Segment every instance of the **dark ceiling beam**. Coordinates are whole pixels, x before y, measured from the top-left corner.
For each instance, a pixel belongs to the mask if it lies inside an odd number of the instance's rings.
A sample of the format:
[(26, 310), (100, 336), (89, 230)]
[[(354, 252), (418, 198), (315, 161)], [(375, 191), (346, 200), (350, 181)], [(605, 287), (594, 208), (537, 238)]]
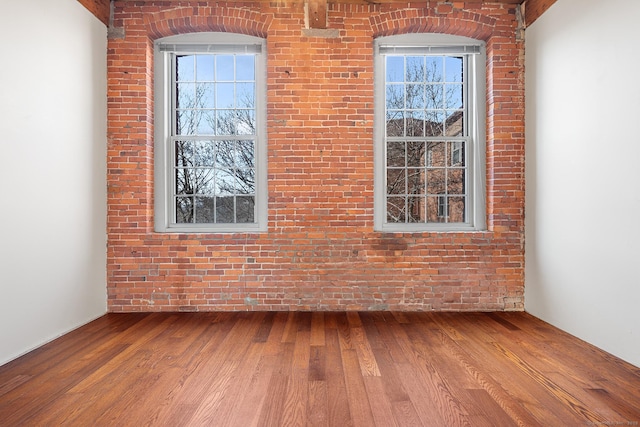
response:
[[(471, 3), (506, 4), (520, 4), (527, 0), (417, 0), (419, 1), (411, 0), (317, 0), (318, 2), (330, 4), (405, 4), (410, 3), (414, 4), (425, 3), (462, 3), (467, 2)], [(240, 1), (244, 3), (250, 2), (274, 5), (280, 5), (285, 6), (290, 4), (295, 5), (303, 4), (311, 0), (226, 0), (229, 2)], [(83, 3), (108, 3), (108, 0), (77, 0)], [(137, 2), (152, 1), (154, 0), (117, 0), (121, 2)], [(203, 3), (211, 2), (216, 3), (213, 0), (208, 0)]]
[(555, 0), (525, 0), (524, 5), (525, 25), (528, 26), (530, 25), (537, 19), (551, 6), (557, 1)]
[(109, 25), (110, 7), (110, 0), (78, 0), (79, 4), (80, 3), (102, 22), (107, 26)]

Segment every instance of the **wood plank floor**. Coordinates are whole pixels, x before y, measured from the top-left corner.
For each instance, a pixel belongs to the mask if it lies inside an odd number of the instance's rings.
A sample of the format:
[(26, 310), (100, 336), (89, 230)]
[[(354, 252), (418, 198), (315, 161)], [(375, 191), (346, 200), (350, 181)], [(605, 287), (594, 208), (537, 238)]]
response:
[(640, 422), (640, 369), (582, 342), (525, 313), (491, 313), (247, 312), (243, 313), (185, 313), (109, 314), (0, 368), (0, 425), (6, 426), (390, 426), (637, 426)]

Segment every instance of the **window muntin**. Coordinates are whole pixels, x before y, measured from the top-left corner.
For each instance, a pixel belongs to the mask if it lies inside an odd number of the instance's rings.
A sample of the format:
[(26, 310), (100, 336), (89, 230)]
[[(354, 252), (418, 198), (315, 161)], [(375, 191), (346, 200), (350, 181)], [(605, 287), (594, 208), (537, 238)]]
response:
[(380, 38), (376, 42), (376, 161), (375, 228), (385, 231), (453, 230), (480, 229), (484, 227), (483, 181), (478, 175), (483, 169), (483, 157), (484, 137), (479, 117), (484, 111), (484, 93), (480, 96), (479, 88), (484, 86), (478, 75), (484, 76), (477, 65), (483, 52), (481, 43), (470, 39), (439, 35), (406, 35)]
[(157, 106), (157, 117), (165, 120), (159, 128), (162, 132), (157, 132), (157, 141), (165, 144), (159, 152), (163, 155), (157, 176), (156, 230), (190, 232), (261, 231), (266, 228), (266, 160), (260, 155), (264, 150), (264, 88), (263, 41), (252, 37), (232, 34), (204, 33), (193, 35), (177, 36), (158, 42), (157, 54), (161, 57), (156, 69), (164, 72), (159, 90), (161, 105)]

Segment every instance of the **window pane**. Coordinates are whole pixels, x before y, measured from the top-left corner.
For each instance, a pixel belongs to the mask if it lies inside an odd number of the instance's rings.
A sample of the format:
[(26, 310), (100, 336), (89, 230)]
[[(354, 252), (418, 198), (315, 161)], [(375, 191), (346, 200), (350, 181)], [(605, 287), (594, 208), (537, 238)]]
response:
[(216, 110), (216, 126), (215, 135), (236, 135), (236, 115), (234, 110)]
[(215, 186), (216, 190), (215, 194), (220, 195), (231, 195), (236, 194), (236, 179), (232, 171), (226, 170), (217, 170), (215, 178)]
[(445, 121), (445, 130), (444, 134), (447, 136), (464, 136), (464, 115), (463, 111), (458, 110), (456, 111), (446, 111), (447, 117)]
[(194, 210), (193, 199), (189, 197), (176, 197), (176, 223), (192, 223), (194, 219)]
[(240, 168), (254, 168), (254, 158), (255, 154), (254, 145), (254, 141), (250, 140), (237, 140), (235, 146), (235, 152), (234, 161), (235, 167)]
[(214, 223), (214, 207), (215, 199), (212, 197), (195, 197), (195, 204), (196, 207), (195, 212), (195, 223)]
[(459, 57), (446, 57), (445, 62), (446, 75), (445, 78), (446, 82), (463, 82), (463, 58)]
[(193, 164), (196, 166), (213, 166), (214, 162), (215, 150), (213, 141), (191, 141), (190, 144), (194, 145), (193, 158)]
[(425, 78), (425, 56), (406, 56), (405, 77), (405, 82), (423, 82)]
[(194, 81), (195, 77), (194, 70), (194, 55), (176, 55), (176, 80), (181, 82), (188, 81)]
[(251, 81), (255, 80), (255, 60), (253, 55), (236, 55), (236, 80), (241, 81)]
[(250, 109), (255, 107), (255, 83), (236, 83), (236, 108), (246, 108)]
[(452, 223), (456, 222), (461, 223), (465, 222), (465, 197), (448, 197), (448, 222)]
[(400, 82), (404, 81), (404, 56), (386, 56), (386, 82)]
[(445, 169), (428, 169), (427, 172), (427, 193), (431, 195), (440, 194), (445, 193), (446, 178), (446, 174)]
[(431, 111), (426, 113), (425, 130), (426, 136), (430, 137), (439, 136), (443, 135), (444, 122), (445, 118), (444, 113), (437, 111)]
[(449, 162), (447, 166), (465, 167), (465, 162), (464, 143), (465, 142), (461, 141), (448, 142), (448, 151), (450, 154), (448, 157)]
[(427, 199), (427, 222), (432, 223), (441, 223), (446, 221), (446, 212), (445, 208), (446, 204), (446, 196), (428, 196)]
[(197, 124), (197, 135), (214, 135), (214, 128), (215, 122), (214, 115), (214, 111), (210, 110), (205, 110), (199, 112)]
[(424, 136), (424, 129), (425, 125), (424, 114), (423, 112), (407, 112), (405, 127), (406, 131), (406, 136), (413, 136), (420, 137)]
[(197, 55), (196, 58), (196, 79), (199, 81), (214, 81), (214, 55)]
[(176, 169), (176, 193), (174, 193), (178, 195), (183, 194), (194, 194), (194, 189), (192, 185), (193, 180), (190, 174), (191, 169)]
[(462, 84), (448, 84), (444, 86), (445, 90), (445, 108), (450, 109), (461, 109), (464, 107), (463, 102), (463, 88)]
[(407, 178), (408, 184), (407, 193), (415, 195), (418, 194), (425, 194), (425, 177), (426, 179), (425, 169), (409, 168), (407, 174)]
[(430, 82), (443, 82), (443, 58), (439, 57), (427, 56), (426, 59), (426, 74), (425, 81)]
[(431, 110), (441, 109), (444, 108), (444, 85), (440, 84), (429, 84), (425, 86), (425, 105), (426, 109)]
[(216, 141), (215, 166), (218, 169), (232, 169), (235, 165), (235, 141), (231, 140), (225, 141)]
[(405, 93), (405, 89), (403, 84), (388, 84), (386, 87), (386, 108), (389, 110), (396, 110), (405, 108), (405, 102), (404, 97)]
[(422, 197), (407, 197), (407, 222), (414, 223), (421, 223), (426, 221), (426, 198)]
[(388, 111), (387, 114), (387, 123), (386, 121), (387, 136), (391, 137), (398, 136), (405, 136), (404, 129), (404, 113), (401, 111)]
[(428, 166), (432, 167), (445, 166), (446, 159), (445, 152), (446, 143), (442, 142), (429, 142), (428, 149), (429, 152), (428, 157), (430, 161)]
[(406, 169), (389, 169), (387, 172), (387, 194), (406, 194), (406, 180), (405, 175)]
[(196, 88), (197, 102), (197, 108), (206, 108), (211, 109), (215, 107), (214, 98), (214, 83), (198, 83)]
[(233, 171), (236, 176), (236, 181), (237, 185), (236, 194), (244, 194), (248, 195), (255, 194), (255, 169), (236, 169)]
[(426, 142), (422, 141), (411, 141), (407, 143), (407, 165), (416, 167), (419, 166), (425, 166), (425, 150)]
[(405, 143), (401, 141), (393, 141), (387, 143), (387, 166), (397, 166), (401, 167), (405, 166)]
[(241, 196), (236, 198), (236, 222), (241, 223), (254, 223), (255, 207), (255, 197), (251, 196)]
[(194, 168), (190, 169), (176, 169), (176, 194), (214, 194), (214, 176), (213, 169), (207, 168)]
[(423, 84), (405, 84), (405, 103), (407, 109), (424, 109), (425, 107), (424, 91), (425, 85)]
[(250, 110), (236, 110), (236, 121), (235, 125), (236, 127), (235, 131), (237, 135), (256, 135), (256, 121), (255, 110)]
[(449, 169), (447, 177), (447, 194), (452, 195), (462, 195), (465, 193), (464, 184), (464, 180), (465, 176), (464, 173), (464, 169)]
[(196, 87), (195, 83), (178, 83), (176, 89), (176, 109), (192, 109), (197, 107), (196, 100)]
[(405, 206), (405, 197), (387, 197), (387, 222), (392, 223), (406, 223)]
[(196, 85), (193, 83), (178, 83), (176, 86), (176, 131), (179, 135), (191, 135), (196, 134), (199, 117), (199, 115), (195, 109), (196, 107)]
[(215, 223), (234, 223), (234, 196), (228, 196), (226, 197), (216, 197), (216, 214)]
[(194, 166), (194, 155), (195, 149), (194, 142), (184, 141), (177, 141), (175, 144), (175, 151), (176, 161), (175, 165), (180, 167), (190, 167)]
[(234, 83), (217, 83), (215, 89), (216, 108), (220, 109), (229, 108), (234, 108), (235, 106)]
[(177, 110), (176, 113), (176, 135), (192, 135), (196, 134), (197, 112), (193, 110)]
[(234, 55), (216, 55), (216, 81), (234, 81)]

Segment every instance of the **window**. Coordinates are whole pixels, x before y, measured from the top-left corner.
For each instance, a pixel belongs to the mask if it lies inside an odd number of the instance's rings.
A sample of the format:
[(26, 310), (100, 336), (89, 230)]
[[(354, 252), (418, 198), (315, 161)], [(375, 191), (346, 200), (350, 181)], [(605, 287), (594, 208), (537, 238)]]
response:
[(464, 145), (462, 141), (454, 141), (452, 145), (451, 154), (451, 165), (454, 166), (460, 165), (465, 162), (464, 161), (463, 148)]
[(446, 196), (438, 196), (438, 217), (442, 217), (446, 216)]
[(375, 230), (394, 232), (476, 230), (485, 228), (484, 178), (485, 164), (485, 51), (483, 42), (463, 37), (434, 34), (410, 34), (378, 38), (375, 43), (375, 118), (376, 122), (375, 149)]
[(155, 180), (155, 229), (161, 232), (224, 232), (265, 231), (267, 219), (265, 100), (265, 41), (251, 36), (223, 33), (197, 33), (164, 38), (155, 43), (155, 102), (155, 149), (156, 153)]

